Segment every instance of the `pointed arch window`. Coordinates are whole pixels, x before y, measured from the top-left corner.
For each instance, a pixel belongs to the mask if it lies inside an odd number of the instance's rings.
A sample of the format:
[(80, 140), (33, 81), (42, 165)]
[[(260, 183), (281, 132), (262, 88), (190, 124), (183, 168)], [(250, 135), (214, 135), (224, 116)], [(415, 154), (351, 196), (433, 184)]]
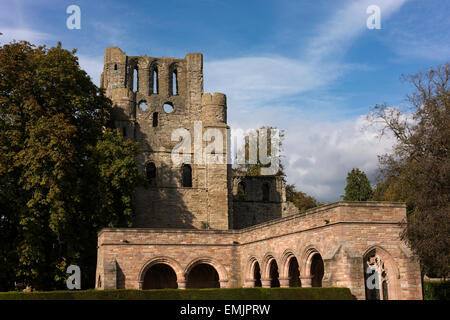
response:
[(158, 73), (158, 69), (156, 65), (154, 65), (151, 69), (150, 79), (151, 89), (151, 93), (154, 94), (158, 94), (159, 92), (159, 86)]
[(132, 86), (132, 90), (133, 92), (137, 92), (139, 89), (138, 81), (139, 81), (138, 73), (138, 69), (136, 66), (133, 70), (133, 75)]

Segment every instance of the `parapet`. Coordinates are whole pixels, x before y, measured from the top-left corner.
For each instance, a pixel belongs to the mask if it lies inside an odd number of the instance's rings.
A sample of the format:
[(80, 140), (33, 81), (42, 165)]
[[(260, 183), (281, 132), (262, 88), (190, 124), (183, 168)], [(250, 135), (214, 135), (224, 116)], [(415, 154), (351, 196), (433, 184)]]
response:
[(203, 112), (204, 117), (206, 122), (215, 122), (226, 123), (227, 119), (226, 118), (227, 110), (226, 99), (226, 95), (222, 93), (217, 93), (217, 92), (212, 95), (209, 93), (203, 94), (201, 100)]

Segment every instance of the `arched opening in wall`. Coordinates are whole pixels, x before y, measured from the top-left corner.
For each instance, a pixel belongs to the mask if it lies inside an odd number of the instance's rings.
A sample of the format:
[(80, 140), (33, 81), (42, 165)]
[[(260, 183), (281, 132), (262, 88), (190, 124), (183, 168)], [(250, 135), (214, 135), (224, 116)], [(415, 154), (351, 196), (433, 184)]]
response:
[(141, 101), (139, 104), (139, 106), (140, 110), (145, 111), (149, 108), (148, 107), (145, 101)]
[(114, 70), (118, 70), (117, 64), (114, 64)]
[(271, 280), (270, 287), (280, 287), (279, 277), (278, 266), (274, 258), (270, 263), (270, 268), (269, 275)]
[(289, 278), (289, 287), (301, 287), (300, 275), (299, 270), (299, 265), (297, 260), (296, 257), (292, 257), (289, 261), (289, 274), (288, 272)]
[(173, 112), (174, 110), (173, 104), (169, 102), (166, 102), (163, 106), (163, 111), (164, 109), (165, 113), (168, 113), (169, 114)]
[(154, 112), (152, 116), (152, 125), (153, 127), (157, 127), (158, 125), (158, 112)]
[(146, 175), (147, 179), (150, 184), (150, 185), (154, 185), (156, 181), (156, 167), (154, 163), (152, 162), (150, 162), (146, 164)]
[(176, 273), (174, 271), (168, 264), (159, 263), (152, 266), (147, 270), (144, 278), (143, 289), (163, 289), (170, 288), (174, 289), (178, 288), (177, 279)]
[(237, 197), (240, 201), (244, 201), (246, 196), (246, 187), (245, 183), (241, 181), (241, 182), (238, 183), (237, 193)]
[(268, 183), (263, 183), (262, 188), (262, 197), (263, 197), (262, 201), (267, 202), (270, 200), (270, 187)]
[(178, 95), (178, 81), (177, 70), (174, 70), (172, 73), (172, 95)]
[(375, 249), (366, 254), (363, 259), (364, 263), (365, 294), (367, 300), (389, 300), (389, 282), (388, 277), (387, 268), (385, 268), (385, 262), (380, 255), (378, 255)]
[(159, 92), (159, 85), (158, 74), (158, 70), (156, 66), (155, 66), (152, 73), (151, 77), (152, 89), (152, 93), (154, 94), (158, 94)]
[(261, 274), (260, 267), (258, 262), (255, 262), (254, 265), (253, 275), (254, 279), (254, 287), (262, 287), (261, 278)]
[(311, 286), (314, 287), (322, 287), (322, 281), (324, 273), (324, 264), (320, 254), (319, 253), (315, 253), (312, 258), (311, 261), (310, 270), (311, 278)]
[(181, 168), (182, 178), (182, 187), (192, 187), (192, 169), (190, 165), (188, 164), (183, 164)]
[(133, 69), (133, 77), (132, 90), (133, 92), (137, 92), (139, 90), (138, 81), (138, 69), (137, 67)]
[(201, 263), (194, 266), (189, 272), (187, 276), (187, 281), (186, 288), (220, 288), (219, 277), (218, 273), (212, 265)]

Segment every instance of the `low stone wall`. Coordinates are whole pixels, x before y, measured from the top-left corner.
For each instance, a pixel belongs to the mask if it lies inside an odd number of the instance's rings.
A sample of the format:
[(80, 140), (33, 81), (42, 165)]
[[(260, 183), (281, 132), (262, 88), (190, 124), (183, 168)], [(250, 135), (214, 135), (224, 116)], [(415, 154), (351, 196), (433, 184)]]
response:
[[(405, 204), (380, 202), (338, 202), (312, 209), (304, 213), (278, 219), (240, 230), (190, 230), (158, 229), (104, 229), (99, 234), (98, 245), (97, 288), (142, 288), (146, 271), (155, 264), (162, 263), (170, 266), (176, 274), (179, 289), (185, 288), (187, 277), (192, 268), (200, 264), (207, 264), (214, 267), (219, 277), (220, 287), (251, 287), (255, 285), (255, 267), (259, 266), (262, 287), (271, 287), (274, 266), (276, 266), (280, 286), (289, 287), (292, 274), (291, 262), (297, 261), (302, 286), (307, 287), (321, 282), (322, 286), (348, 287), (358, 299), (365, 299), (364, 263), (369, 255), (381, 260), (386, 274), (386, 291), (383, 296), (390, 299), (421, 299), (421, 286), (419, 266), (409, 250), (400, 239), (401, 225), (406, 216)], [(318, 283), (315, 263), (323, 260), (323, 275)]]

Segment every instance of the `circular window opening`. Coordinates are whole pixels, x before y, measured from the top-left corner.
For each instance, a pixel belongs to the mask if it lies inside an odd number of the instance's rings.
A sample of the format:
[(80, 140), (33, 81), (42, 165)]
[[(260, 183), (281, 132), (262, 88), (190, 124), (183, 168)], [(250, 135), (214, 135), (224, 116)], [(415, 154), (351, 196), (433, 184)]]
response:
[(167, 113), (172, 113), (174, 110), (174, 108), (172, 104), (166, 103), (165, 103), (163, 107), (164, 111)]
[(146, 111), (148, 108), (147, 104), (143, 101), (143, 103), (142, 101), (139, 105), (139, 108), (144, 111)]

